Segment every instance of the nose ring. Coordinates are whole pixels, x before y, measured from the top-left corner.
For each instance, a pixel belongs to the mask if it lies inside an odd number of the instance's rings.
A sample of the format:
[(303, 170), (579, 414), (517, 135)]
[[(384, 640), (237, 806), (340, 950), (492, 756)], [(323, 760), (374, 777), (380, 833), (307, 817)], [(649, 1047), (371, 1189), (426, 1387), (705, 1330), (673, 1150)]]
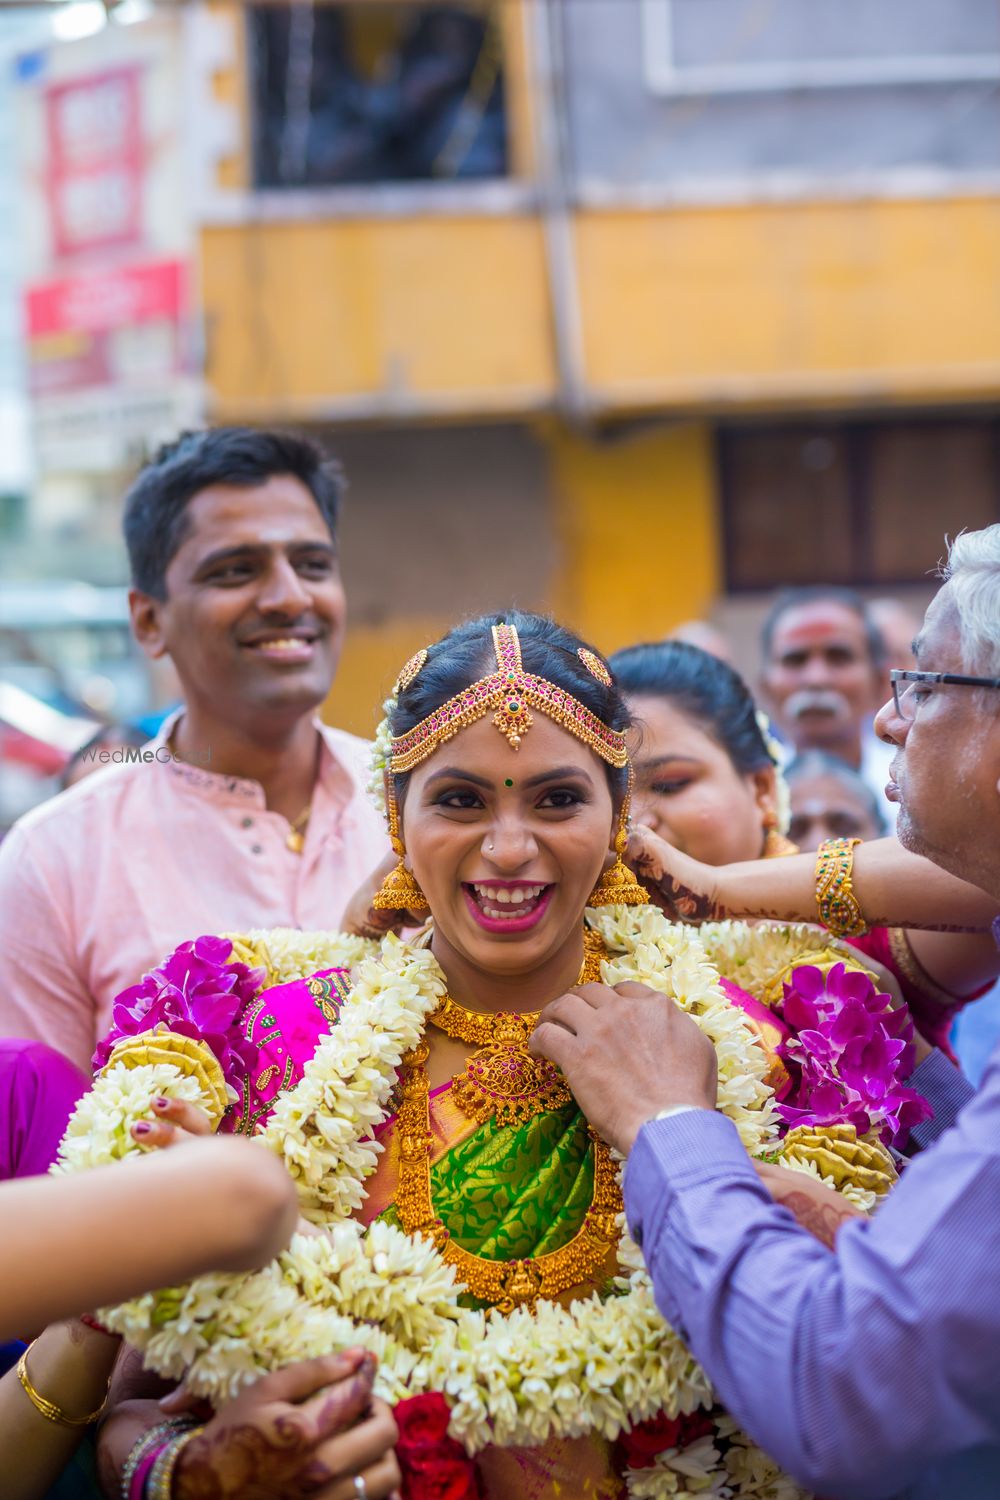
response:
[(494, 850), (495, 845), (493, 840), (491, 840), (485, 844), (485, 851), (491, 854)]

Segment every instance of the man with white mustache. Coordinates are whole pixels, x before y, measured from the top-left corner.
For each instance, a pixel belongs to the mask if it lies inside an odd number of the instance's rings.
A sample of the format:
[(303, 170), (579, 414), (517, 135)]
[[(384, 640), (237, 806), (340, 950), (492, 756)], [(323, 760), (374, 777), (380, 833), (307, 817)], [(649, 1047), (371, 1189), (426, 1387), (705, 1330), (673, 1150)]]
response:
[(779, 596), (766, 619), (762, 633), (761, 694), (785, 742), (798, 753), (815, 748), (830, 753), (859, 772), (877, 796), (884, 816), (891, 825), (896, 809), (884, 798), (891, 753), (874, 735), (871, 718), (883, 699), (884, 643), (862, 597), (851, 590), (819, 586), (789, 590)]
[[(801, 1176), (776, 1167), (755, 1171), (733, 1123), (719, 1112), (715, 1047), (681, 1006), (636, 986), (578, 986), (542, 1011), (530, 1049), (560, 1066), (592, 1129), (627, 1158), (623, 1181), (627, 1223), (642, 1250), (661, 1312), (688, 1343), (734, 1420), (809, 1492), (846, 1500), (995, 1500), (1000, 1491), (1000, 1043), (995, 1044), (978, 1092), (937, 1052), (914, 1075), (914, 1086), (934, 1094), (935, 1117), (921, 1128), (923, 1149), (870, 1218), (859, 1216), (814, 1180), (804, 1202)], [(898, 838), (863, 843), (853, 866), (853, 897), (866, 924), (982, 931), (989, 922), (1000, 941), (1000, 524), (960, 535), (951, 546), (944, 585), (929, 607), (915, 646), (916, 667), (899, 672), (876, 722), (892, 755), (891, 792), (900, 809)], [(722, 867), (701, 865), (641, 827), (633, 832), (628, 856), (670, 910), (720, 919), (766, 916), (784, 922), (816, 920), (816, 866), (811, 854)]]

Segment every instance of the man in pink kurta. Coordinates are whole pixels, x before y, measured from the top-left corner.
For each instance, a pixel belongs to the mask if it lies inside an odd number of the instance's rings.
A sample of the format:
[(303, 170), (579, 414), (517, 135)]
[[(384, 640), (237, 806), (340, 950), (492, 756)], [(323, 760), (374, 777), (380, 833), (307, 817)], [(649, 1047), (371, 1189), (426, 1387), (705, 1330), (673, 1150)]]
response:
[(0, 1035), (46, 1041), (85, 1070), (109, 1022), (113, 998), (187, 938), (263, 927), (336, 928), (353, 892), (389, 850), (383, 821), (366, 799), (368, 744), (316, 721), (335, 672), (346, 617), (335, 535), (341, 484), (338, 470), (315, 445), (297, 437), (236, 428), (187, 434), (148, 464), (125, 500), (125, 529), (134, 581), (130, 599), (134, 633), (150, 657), (170, 656), (181, 682), (185, 707), (135, 761), (103, 769), (18, 822), (0, 848)]
[(323, 726), (319, 777), (301, 854), (287, 848), (288, 820), (265, 807), (262, 786), (172, 760), (166, 747), (169, 724), (149, 746), (153, 761), (105, 768), (22, 819), (5, 839), (0, 856), (0, 935), (4, 977), (0, 992), (0, 1034), (43, 1040), (89, 1072), (95, 1044), (109, 1028), (112, 999), (185, 940), (202, 934), (279, 926), (336, 930), (348, 898), (389, 850), (383, 821), (364, 791), (370, 745), (350, 734)]

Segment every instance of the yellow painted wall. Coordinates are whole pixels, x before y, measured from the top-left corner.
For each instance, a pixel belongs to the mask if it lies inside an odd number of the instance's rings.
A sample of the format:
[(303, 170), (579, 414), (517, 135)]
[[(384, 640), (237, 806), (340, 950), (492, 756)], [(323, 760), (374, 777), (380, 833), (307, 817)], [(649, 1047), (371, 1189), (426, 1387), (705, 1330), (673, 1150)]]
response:
[(814, 202), (580, 214), (576, 231), (587, 378), (596, 389), (597, 405), (613, 408), (794, 404), (952, 399), (1000, 394), (1000, 197), (894, 201)]
[[(586, 376), (598, 412), (994, 398), (1000, 391), (1000, 200), (978, 199), (825, 203), (580, 214), (575, 233)], [(356, 406), (360, 414), (456, 415), (537, 410), (554, 396), (554, 357), (542, 229), (538, 219), (511, 217), (333, 220), (204, 229), (202, 267), (213, 414), (219, 417), (323, 414)]]
[(555, 426), (551, 432), (554, 496), (565, 553), (563, 570), (552, 603), (556, 614), (605, 651), (663, 635), (683, 620), (706, 615), (721, 587), (715, 486), (710, 427), (691, 422), (594, 440)]
[(399, 413), (531, 410), (548, 401), (554, 378), (542, 235), (537, 221), (522, 216), (501, 218), (309, 221), (204, 229), (201, 238), (202, 288), (208, 343), (206, 370), (214, 419), (314, 416), (355, 407), (365, 416), (378, 405)]
[[(541, 433), (550, 460), (550, 504), (554, 514), (539, 520), (540, 527), (554, 523), (561, 554), (546, 606), (559, 618), (607, 652), (627, 644), (662, 636), (681, 621), (707, 614), (721, 587), (710, 427), (697, 422), (613, 434), (602, 440), (574, 433), (553, 421)], [(371, 734), (377, 705), (404, 661), (421, 646), (437, 638), (455, 622), (444, 604), (438, 612), (400, 617), (392, 614), (381, 624), (350, 626), (336, 685), (323, 711), (328, 720), (363, 735)], [(413, 560), (427, 578), (429, 597), (447, 600), (448, 559), (438, 551)]]
[(325, 721), (364, 737), (371, 736), (380, 716), (380, 701), (390, 690), (401, 667), (420, 647), (440, 637), (454, 622), (445, 615), (437, 616), (430, 615), (390, 621), (378, 627), (348, 625), (348, 632), (334, 686), (323, 707), (322, 714)]

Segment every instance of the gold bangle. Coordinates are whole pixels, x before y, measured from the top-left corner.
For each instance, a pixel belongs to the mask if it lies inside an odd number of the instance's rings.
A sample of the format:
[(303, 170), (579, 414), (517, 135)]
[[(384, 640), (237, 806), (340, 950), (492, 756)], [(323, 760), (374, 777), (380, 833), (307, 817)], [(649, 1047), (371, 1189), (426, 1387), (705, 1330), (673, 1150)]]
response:
[(33, 1344), (25, 1349), (17, 1364), (17, 1374), (21, 1385), (32, 1404), (42, 1417), (51, 1422), (71, 1428), (86, 1427), (96, 1420), (104, 1409), (106, 1397), (95, 1411), (83, 1417), (77, 1418), (68, 1416), (56, 1405), (38, 1392), (32, 1384), (27, 1371), (27, 1355)]
[(830, 932), (839, 937), (862, 936), (869, 929), (853, 890), (852, 877), (855, 847), (863, 841), (856, 837), (830, 839), (823, 842), (818, 849), (815, 869), (816, 897), (819, 920)]

